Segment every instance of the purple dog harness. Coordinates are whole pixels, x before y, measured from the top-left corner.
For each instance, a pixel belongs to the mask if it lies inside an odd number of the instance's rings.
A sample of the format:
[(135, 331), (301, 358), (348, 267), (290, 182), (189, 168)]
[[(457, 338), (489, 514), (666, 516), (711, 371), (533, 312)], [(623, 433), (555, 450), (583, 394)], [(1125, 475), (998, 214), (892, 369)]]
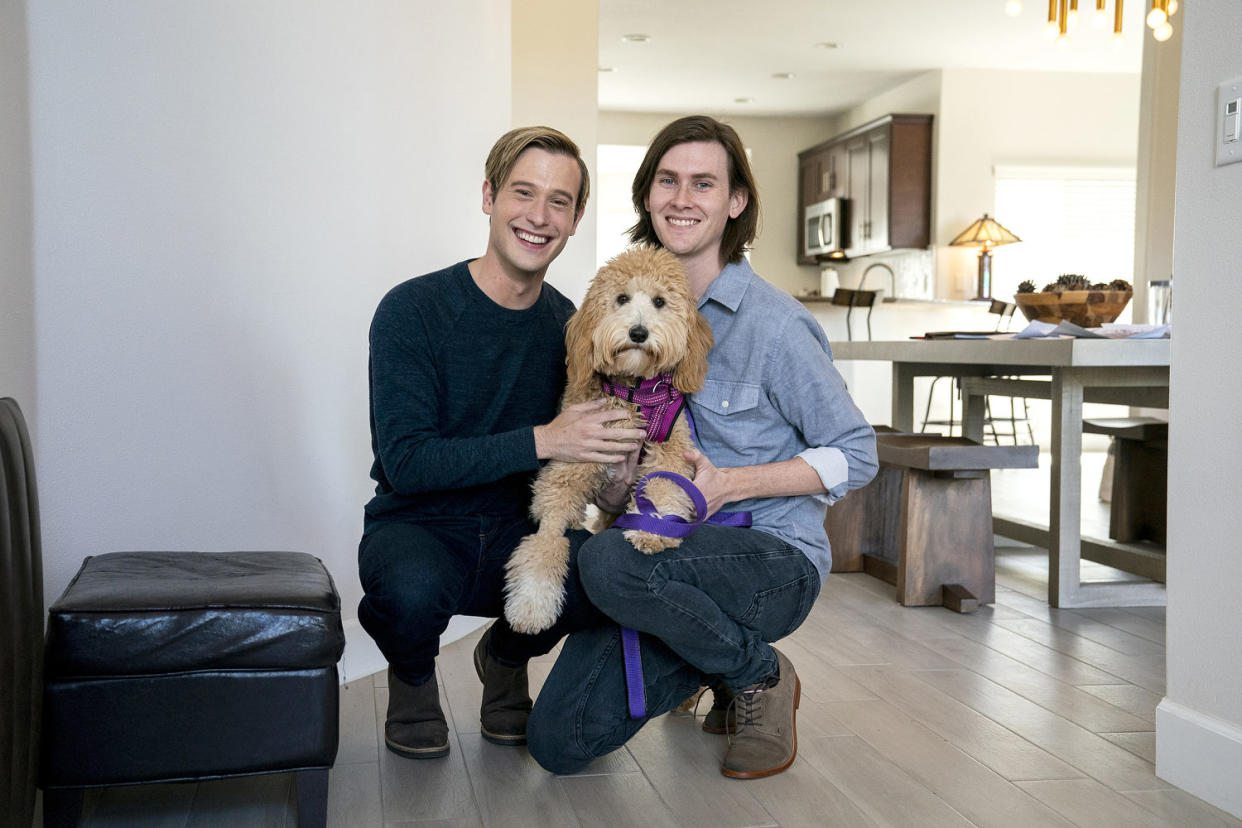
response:
[(685, 395), (673, 385), (670, 373), (661, 373), (654, 377), (645, 379), (635, 388), (614, 383), (601, 376), (602, 388), (605, 394), (617, 397), (638, 406), (641, 414), (647, 423), (647, 441), (661, 443), (666, 441), (678, 416), (686, 406)]
[[(751, 512), (719, 512), (705, 519), (706, 501), (697, 487), (686, 477), (672, 472), (654, 471), (640, 479), (635, 490), (635, 502), (638, 512), (620, 515), (612, 525), (626, 529), (635, 529), (667, 537), (686, 538), (705, 522), (723, 526), (750, 527), (752, 520)], [(665, 373), (645, 380), (636, 388), (615, 384), (601, 377), (604, 392), (637, 405), (647, 424), (647, 441), (666, 442), (678, 416), (684, 411), (692, 437), (697, 441), (693, 421), (683, 393), (674, 387), (670, 375)], [(645, 695), (638, 632), (628, 627), (621, 627), (629, 715), (636, 720), (646, 717)], [(661, 516), (644, 493), (647, 482), (656, 477), (670, 480), (684, 490), (693, 503), (696, 520), (690, 521), (675, 515)]]

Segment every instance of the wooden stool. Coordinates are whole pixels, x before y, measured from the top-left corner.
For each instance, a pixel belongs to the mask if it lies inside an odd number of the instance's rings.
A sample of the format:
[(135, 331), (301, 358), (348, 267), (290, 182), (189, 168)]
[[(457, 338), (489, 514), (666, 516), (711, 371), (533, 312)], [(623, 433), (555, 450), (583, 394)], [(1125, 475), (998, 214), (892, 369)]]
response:
[(852, 493), (831, 508), (826, 524), (834, 558), (833, 571), (864, 571), (896, 585), (898, 602), (906, 606), (943, 605), (961, 613), (995, 600), (994, 556), (989, 469), (996, 468), (1035, 468), (1039, 457), (1037, 446), (984, 446), (964, 438), (924, 435), (877, 433), (880, 468), (875, 481)]
[(1109, 534), (1112, 539), (1123, 542), (1151, 540), (1164, 545), (1166, 539), (1168, 423), (1154, 418), (1083, 419), (1083, 433), (1106, 434), (1113, 437), (1116, 450), (1113, 467)]
[[(876, 475), (869, 484), (850, 493), (832, 505), (825, 519), (825, 528), (831, 547), (831, 573), (867, 571), (868, 558), (885, 558), (885, 550), (893, 550), (893, 561), (899, 546), (902, 469), (881, 463)], [(902, 434), (914, 436), (907, 432), (900, 432), (886, 425), (878, 425), (874, 427), (878, 440), (883, 436)]]

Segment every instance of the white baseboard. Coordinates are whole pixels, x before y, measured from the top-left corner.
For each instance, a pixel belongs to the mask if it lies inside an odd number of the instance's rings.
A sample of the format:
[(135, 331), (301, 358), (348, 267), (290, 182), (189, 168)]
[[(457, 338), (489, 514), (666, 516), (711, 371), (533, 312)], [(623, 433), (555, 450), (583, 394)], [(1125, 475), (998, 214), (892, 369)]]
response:
[(1156, 711), (1157, 745), (1156, 750), (1156, 775), (1216, 807), (1242, 819), (1242, 788), (1238, 785), (1242, 774), (1242, 729), (1235, 725), (1203, 714), (1165, 698), (1159, 704)]
[[(387, 661), (372, 639), (365, 631), (357, 619), (350, 619), (343, 622), (346, 641), (344, 653), (338, 667), (341, 683), (386, 670)], [(469, 616), (456, 616), (451, 619), (448, 627), (440, 639), (440, 646), (443, 647), (469, 634), (492, 619)]]

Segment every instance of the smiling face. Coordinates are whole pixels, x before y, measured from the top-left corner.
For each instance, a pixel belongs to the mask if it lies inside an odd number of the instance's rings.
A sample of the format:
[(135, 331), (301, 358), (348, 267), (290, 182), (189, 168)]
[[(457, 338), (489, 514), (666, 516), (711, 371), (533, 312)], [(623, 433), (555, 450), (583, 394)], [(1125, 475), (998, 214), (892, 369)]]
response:
[(483, 187), (483, 212), (490, 216), (489, 244), (484, 258), (494, 263), (511, 279), (542, 278), (551, 262), (560, 254), (569, 238), (575, 232), (582, 213), (574, 208), (581, 181), (579, 166), (573, 157), (531, 147), (520, 155), (506, 180), (494, 191), (490, 183), (485, 181)]
[(678, 256), (693, 276), (698, 272), (709, 272), (713, 279), (724, 264), (721, 245), (727, 222), (741, 214), (748, 202), (745, 190), (730, 191), (729, 159), (725, 148), (716, 141), (697, 141), (677, 144), (668, 150), (660, 160), (644, 203), (656, 235), (663, 246)]
[(667, 371), (673, 374), (673, 385), (687, 394), (701, 389), (706, 370), (706, 355), (713, 343), (710, 326), (698, 311), (681, 263), (665, 249), (650, 247), (631, 248), (608, 262), (595, 276), (580, 307), (566, 326), (570, 394), (575, 399), (586, 399), (591, 380), (597, 373), (629, 385)]

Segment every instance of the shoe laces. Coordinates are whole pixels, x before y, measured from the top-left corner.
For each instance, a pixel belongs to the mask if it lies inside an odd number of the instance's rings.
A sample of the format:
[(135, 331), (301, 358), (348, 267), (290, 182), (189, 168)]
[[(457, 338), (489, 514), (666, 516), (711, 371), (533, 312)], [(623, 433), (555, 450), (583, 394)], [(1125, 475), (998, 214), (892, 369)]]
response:
[(692, 718), (697, 718), (700, 704), (703, 697), (709, 688), (706, 686), (701, 686), (697, 693), (695, 693), (693, 697), (694, 703), (688, 712)]
[(757, 727), (762, 726), (763, 711), (763, 694), (769, 687), (765, 684), (760, 684), (736, 693), (729, 707), (733, 712), (735, 719), (733, 732), (728, 734), (729, 744), (733, 743), (735, 736), (740, 735), (746, 727)]

